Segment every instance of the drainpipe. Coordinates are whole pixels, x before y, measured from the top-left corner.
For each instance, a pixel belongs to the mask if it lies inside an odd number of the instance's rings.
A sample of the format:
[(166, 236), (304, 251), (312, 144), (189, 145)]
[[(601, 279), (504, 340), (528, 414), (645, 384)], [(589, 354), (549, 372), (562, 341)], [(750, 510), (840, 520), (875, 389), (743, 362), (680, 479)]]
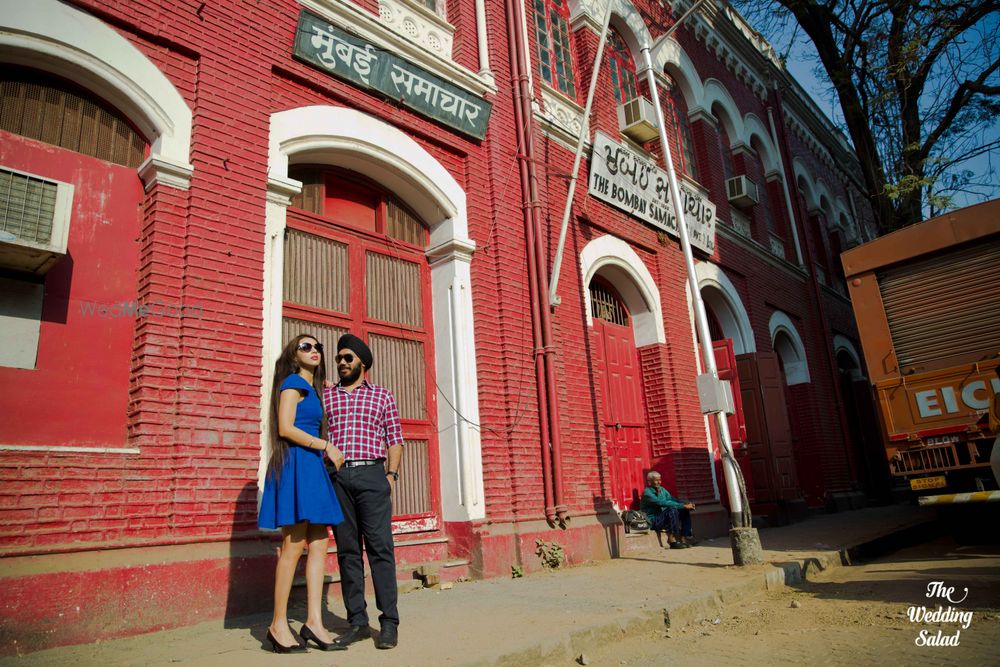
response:
[[(844, 405), (832, 341), (832, 333), (823, 304), (823, 296), (816, 274), (813, 250), (808, 231), (807, 214), (797, 196), (794, 209), (798, 214), (798, 219), (802, 226), (801, 240), (803, 245), (802, 250), (811, 288), (813, 305), (822, 330), (825, 352), (825, 356), (834, 390), (834, 398), (837, 404), (838, 421), (842, 435), (852, 485), (856, 489), (858, 479), (856, 463), (850, 443)], [(772, 101), (773, 112), (777, 122), (776, 135), (779, 127), (781, 134), (781, 141), (778, 146), (779, 153), (783, 155), (785, 179), (789, 184), (795, 184), (790, 150), (785, 132), (785, 125), (781, 92), (776, 80), (772, 90)], [(792, 222), (794, 230), (795, 218)], [(798, 192), (789, 187), (792, 192)]]
[(517, 16), (516, 6), (519, 0), (507, 0), (506, 13), (513, 93), (516, 137), (520, 150), (518, 156), (520, 179), (523, 196), (522, 209), (524, 220), (529, 288), (532, 322), (532, 337), (538, 406), (543, 480), (545, 518), (551, 524), (555, 524), (557, 517), (554, 504), (553, 487), (552, 453), (550, 449), (549, 411), (544, 349), (540, 311), (544, 310), (538, 296), (539, 277), (537, 269), (536, 221), (531, 188), (533, 165), (528, 148), (530, 137), (525, 121), (525, 109), (530, 115), (530, 107), (527, 75), (522, 67), (521, 53), (523, 48)]
[(518, 80), (522, 88), (522, 119), (525, 142), (525, 163), (529, 179), (529, 198), (534, 229), (536, 286), (542, 334), (542, 353), (546, 376), (547, 410), (551, 448), (555, 511), (559, 526), (564, 529), (570, 518), (564, 501), (561, 446), (561, 438), (557, 390), (558, 384), (555, 366), (555, 345), (553, 341), (550, 310), (547, 306), (548, 284), (545, 262), (546, 255), (541, 223), (543, 216), (535, 166), (532, 96), (531, 66), (527, 43), (527, 23), (521, 2), (512, 2), (514, 17), (522, 29), (515, 33), (518, 51), (518, 62), (523, 76)]

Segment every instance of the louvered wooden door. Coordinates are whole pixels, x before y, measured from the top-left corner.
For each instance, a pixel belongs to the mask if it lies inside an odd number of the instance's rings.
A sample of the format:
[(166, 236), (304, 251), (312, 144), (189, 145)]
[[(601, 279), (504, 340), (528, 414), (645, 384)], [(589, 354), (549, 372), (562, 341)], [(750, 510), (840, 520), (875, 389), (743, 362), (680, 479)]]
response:
[(318, 193), (307, 186), (298, 203), (315, 211), (290, 208), (285, 239), (284, 276), (283, 340), (302, 332), (314, 335), (328, 347), (328, 376), (336, 380), (332, 357), (338, 337), (349, 330), (367, 342), (375, 357), (368, 379), (393, 391), (402, 419), (405, 447), (394, 502), (394, 533), (416, 532), (440, 528), (438, 461), (436, 435), (435, 385), (429, 267), (423, 251), (426, 240), (420, 228), (400, 220), (408, 214), (376, 192), (370, 196), (352, 184), (339, 198), (335, 182), (327, 177), (324, 190)]

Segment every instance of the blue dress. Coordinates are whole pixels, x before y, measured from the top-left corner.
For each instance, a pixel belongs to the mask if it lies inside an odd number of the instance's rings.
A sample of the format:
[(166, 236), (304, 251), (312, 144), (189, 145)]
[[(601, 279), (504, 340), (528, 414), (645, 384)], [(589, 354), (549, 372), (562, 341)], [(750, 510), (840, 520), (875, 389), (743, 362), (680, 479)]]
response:
[[(337, 525), (343, 521), (343, 514), (330, 478), (324, 467), (323, 451), (300, 446), (289, 442), (283, 466), (277, 480), (270, 471), (266, 476), (257, 526), (262, 529), (273, 529), (306, 521), (316, 524)], [(297, 405), (294, 426), (318, 438), (323, 412), (320, 400), (313, 387), (300, 376), (294, 373), (283, 381), (280, 391), (291, 388), (299, 391), (305, 396)]]

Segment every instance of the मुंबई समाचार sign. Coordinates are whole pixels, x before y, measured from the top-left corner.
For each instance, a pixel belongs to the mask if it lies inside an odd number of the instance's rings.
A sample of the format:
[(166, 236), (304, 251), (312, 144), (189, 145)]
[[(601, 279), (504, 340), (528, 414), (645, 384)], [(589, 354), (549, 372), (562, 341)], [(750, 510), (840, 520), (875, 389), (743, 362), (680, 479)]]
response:
[[(590, 194), (678, 238), (679, 231), (669, 196), (667, 173), (639, 154), (598, 131), (595, 135), (591, 156), (589, 188)], [(715, 242), (716, 207), (711, 201), (681, 183), (680, 187), (690, 243), (710, 256), (714, 250)]]
[(403, 59), (389, 51), (375, 46), (338, 28), (303, 9), (297, 26), (293, 54), (302, 61), (361, 87), (381, 94), (416, 112), (478, 139), (484, 139), (492, 107), (491, 103)]

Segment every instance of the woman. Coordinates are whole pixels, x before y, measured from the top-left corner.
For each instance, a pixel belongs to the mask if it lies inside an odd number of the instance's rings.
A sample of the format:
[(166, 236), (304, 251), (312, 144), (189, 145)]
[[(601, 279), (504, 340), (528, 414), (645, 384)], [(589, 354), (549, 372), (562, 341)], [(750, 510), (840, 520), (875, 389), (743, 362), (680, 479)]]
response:
[(287, 604), (297, 564), (307, 543), (308, 553), (306, 564), (307, 619), (300, 632), (306, 642), (311, 640), (324, 650), (338, 650), (322, 621), (322, 589), (329, 536), (327, 526), (341, 523), (343, 515), (330, 479), (324, 468), (323, 455), (327, 454), (338, 469), (344, 463), (340, 450), (325, 439), (326, 423), (320, 398), (325, 379), (325, 360), (322, 346), (311, 336), (299, 335), (287, 344), (276, 363), (271, 398), (271, 419), (270, 430), (272, 453), (266, 476), (258, 524), (261, 529), (281, 529), (283, 538), (276, 569), (273, 618), (267, 634), (272, 649), (277, 653), (300, 652), (307, 649), (297, 641), (288, 624)]
[(690, 548), (692, 535), (690, 511), (695, 510), (695, 504), (674, 497), (663, 487), (660, 473), (651, 470), (647, 475), (647, 486), (641, 497), (641, 510), (649, 516), (650, 529), (657, 531), (667, 531), (669, 548)]

